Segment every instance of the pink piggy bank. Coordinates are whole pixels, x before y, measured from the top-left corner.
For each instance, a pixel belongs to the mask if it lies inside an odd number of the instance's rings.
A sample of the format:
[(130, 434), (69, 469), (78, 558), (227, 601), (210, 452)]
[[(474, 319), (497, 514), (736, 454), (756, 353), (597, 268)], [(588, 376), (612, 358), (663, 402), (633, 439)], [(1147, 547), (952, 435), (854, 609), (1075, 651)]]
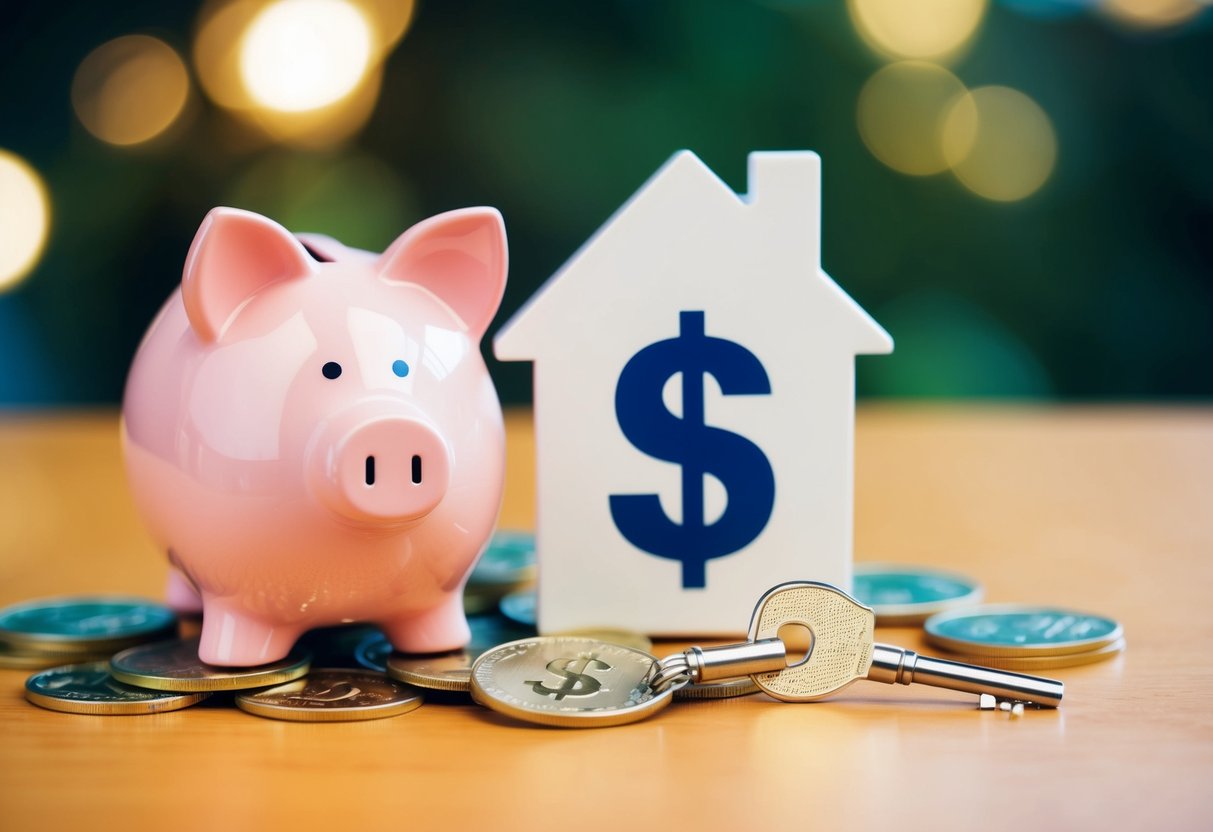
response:
[(401, 651), (426, 652), (458, 648), (470, 638), (461, 603), (464, 581), (495, 526), (504, 482), (504, 435), (500, 405), (477, 346), (503, 297), (508, 250), (501, 217), (493, 208), (468, 208), (429, 218), (405, 232), (381, 255), (350, 249), (327, 237), (293, 235), (271, 220), (245, 211), (216, 207), (205, 219), (188, 253), (182, 283), (153, 322), (134, 359), (125, 393), (122, 444), (136, 506), (172, 565), (167, 595), (174, 607), (204, 611), (199, 658), (208, 664), (246, 666), (282, 659), (302, 633), (313, 627), (357, 621), (376, 622)]

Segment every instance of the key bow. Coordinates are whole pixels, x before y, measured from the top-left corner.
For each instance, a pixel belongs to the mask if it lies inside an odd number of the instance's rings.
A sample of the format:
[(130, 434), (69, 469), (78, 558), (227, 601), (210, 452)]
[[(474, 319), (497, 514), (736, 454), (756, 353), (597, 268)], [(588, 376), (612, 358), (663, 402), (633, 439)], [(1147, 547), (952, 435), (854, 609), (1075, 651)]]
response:
[(758, 601), (751, 621), (748, 636), (751, 641), (776, 637), (780, 628), (787, 624), (799, 624), (809, 629), (812, 639), (805, 659), (780, 670), (754, 675), (752, 680), (767, 694), (784, 701), (810, 701), (826, 697), (868, 674), (873, 658), (874, 612), (832, 586), (820, 582), (796, 581), (778, 585), (766, 592)]

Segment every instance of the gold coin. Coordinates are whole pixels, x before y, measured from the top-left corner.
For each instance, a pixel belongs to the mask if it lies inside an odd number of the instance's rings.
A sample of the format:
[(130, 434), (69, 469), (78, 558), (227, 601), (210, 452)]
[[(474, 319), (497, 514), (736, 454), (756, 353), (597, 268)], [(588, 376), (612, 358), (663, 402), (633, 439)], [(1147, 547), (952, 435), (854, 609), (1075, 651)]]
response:
[(349, 669), (321, 669), (310, 671), (306, 677), (264, 690), (238, 695), (236, 705), (246, 712), (262, 717), (299, 722), (339, 722), (369, 720), (395, 716), (412, 711), (423, 703), (422, 693), (413, 688), (399, 684), (374, 671)]
[(674, 697), (678, 699), (720, 699), (745, 696), (760, 692), (759, 686), (748, 677), (740, 679), (727, 680), (702, 684), (691, 684), (675, 690)]
[(158, 690), (193, 692), (200, 691), (238, 690), (279, 684), (296, 679), (306, 674), (310, 666), (311, 655), (296, 649), (283, 660), (254, 667), (219, 667), (205, 664), (198, 659), (199, 639), (160, 642), (131, 648), (115, 655), (110, 662), (110, 673), (119, 681), (140, 687)]
[(55, 653), (42, 653), (34, 651), (15, 650), (5, 645), (0, 644), (0, 669), (36, 670), (61, 666), (68, 663), (88, 662), (108, 659), (108, 654), (91, 652), (75, 654)]
[(442, 654), (413, 654), (391, 653), (386, 662), (386, 673), (390, 678), (419, 687), (436, 690), (466, 692), (470, 689), (472, 666), (478, 654), (473, 654), (466, 649)]
[(651, 652), (653, 646), (651, 640), (643, 634), (628, 630), (608, 628), (580, 628), (544, 634), (556, 637), (570, 637), (590, 639), (622, 646), (645, 652)]
[(201, 701), (210, 695), (206, 691), (184, 694), (148, 690), (129, 686), (112, 678), (106, 660), (54, 668), (31, 676), (26, 682), (25, 695), (30, 702), (41, 707), (62, 712), (92, 715), (142, 715), (177, 710)]
[(942, 650), (938, 651), (938, 657), (950, 660), (1005, 670), (1030, 672), (1086, 665), (1112, 658), (1125, 650), (1125, 640), (1122, 638), (1112, 643), (1089, 651), (1059, 655), (1033, 656), (979, 656)]

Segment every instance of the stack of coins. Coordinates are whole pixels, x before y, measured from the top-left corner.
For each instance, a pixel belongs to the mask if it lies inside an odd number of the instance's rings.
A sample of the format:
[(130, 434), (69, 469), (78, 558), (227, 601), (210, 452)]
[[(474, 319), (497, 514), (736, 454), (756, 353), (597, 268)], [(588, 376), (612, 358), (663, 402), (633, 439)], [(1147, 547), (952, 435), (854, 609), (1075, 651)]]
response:
[[(140, 599), (101, 597), (43, 599), (0, 609), (0, 667), (31, 669), (46, 668), (26, 679), (26, 699), (41, 707), (62, 712), (91, 715), (146, 715), (181, 709), (203, 701), (217, 691), (236, 691), (235, 704), (246, 712), (277, 719), (301, 721), (344, 721), (380, 718), (409, 712), (423, 703), (420, 692), (364, 668), (310, 670), (311, 655), (302, 647), (283, 660), (253, 668), (211, 667), (198, 660), (198, 639), (176, 640), (177, 618), (167, 607)], [(309, 633), (309, 642), (338, 661), (347, 653), (352, 665), (354, 647), (377, 629), (344, 627)]]
[(926, 640), (938, 649), (941, 657), (1003, 669), (1030, 673), (1099, 662), (1116, 656), (1126, 648), (1120, 623), (1103, 616), (1052, 607), (1003, 604), (982, 606), (940, 613), (928, 619), (924, 626)]
[(117, 597), (69, 597), (32, 601), (0, 609), (0, 668), (37, 669), (107, 658), (114, 652), (139, 644), (171, 636), (175, 633), (177, 621), (173, 612), (162, 605), (141, 599)]

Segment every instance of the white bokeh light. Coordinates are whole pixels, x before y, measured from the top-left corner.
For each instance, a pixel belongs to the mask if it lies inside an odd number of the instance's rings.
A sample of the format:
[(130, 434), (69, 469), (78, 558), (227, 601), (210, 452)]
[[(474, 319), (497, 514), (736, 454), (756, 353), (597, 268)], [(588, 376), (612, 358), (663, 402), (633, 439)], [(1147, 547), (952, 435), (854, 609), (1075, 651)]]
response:
[(37, 264), (46, 242), (50, 218), (50, 206), (46, 188), (41, 178), (25, 160), (4, 150), (0, 150), (0, 292), (17, 285)]
[(367, 74), (372, 54), (371, 30), (362, 12), (345, 0), (280, 0), (265, 8), (250, 24), (240, 49), (241, 76), (252, 99), (265, 107), (286, 112), (299, 112), (317, 109), (333, 104), (354, 92)]

